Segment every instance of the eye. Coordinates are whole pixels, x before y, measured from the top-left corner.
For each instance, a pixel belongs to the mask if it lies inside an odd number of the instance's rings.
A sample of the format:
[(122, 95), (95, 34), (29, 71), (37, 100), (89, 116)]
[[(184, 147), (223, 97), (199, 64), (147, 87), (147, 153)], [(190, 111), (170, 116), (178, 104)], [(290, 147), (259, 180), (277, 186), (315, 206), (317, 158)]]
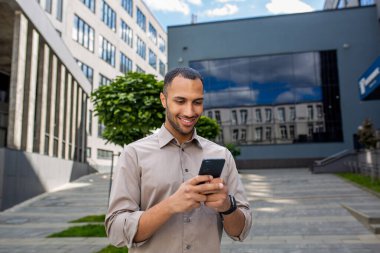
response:
[(184, 104), (185, 102), (186, 101), (182, 99), (178, 99), (174, 101), (178, 104)]
[(193, 102), (195, 103), (193, 104), (198, 105), (202, 105), (203, 104), (203, 100), (197, 100)]

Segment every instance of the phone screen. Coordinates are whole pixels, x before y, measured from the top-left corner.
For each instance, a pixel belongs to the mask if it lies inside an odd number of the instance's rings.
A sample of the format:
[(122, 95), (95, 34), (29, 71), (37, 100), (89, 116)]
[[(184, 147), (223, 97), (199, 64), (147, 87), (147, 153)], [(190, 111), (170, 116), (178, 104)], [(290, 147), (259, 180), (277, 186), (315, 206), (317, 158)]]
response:
[(199, 175), (210, 175), (214, 177), (212, 178), (216, 178), (220, 177), (221, 174), (224, 166), (225, 160), (226, 159), (204, 159), (202, 162), (199, 172)]

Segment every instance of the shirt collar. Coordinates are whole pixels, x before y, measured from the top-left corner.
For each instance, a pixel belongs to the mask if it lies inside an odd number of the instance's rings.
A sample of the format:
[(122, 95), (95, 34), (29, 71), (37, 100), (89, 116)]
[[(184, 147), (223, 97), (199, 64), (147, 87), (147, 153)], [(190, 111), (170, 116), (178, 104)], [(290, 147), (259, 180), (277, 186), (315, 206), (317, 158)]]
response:
[[(158, 135), (159, 147), (161, 148), (165, 146), (172, 141), (177, 144), (178, 143), (174, 136), (167, 130), (164, 124), (163, 124), (158, 133)], [(198, 147), (202, 148), (201, 142), (199, 137), (196, 132), (196, 129), (194, 129), (194, 132), (192, 138), (188, 141), (185, 143), (191, 143), (191, 142), (195, 143)]]

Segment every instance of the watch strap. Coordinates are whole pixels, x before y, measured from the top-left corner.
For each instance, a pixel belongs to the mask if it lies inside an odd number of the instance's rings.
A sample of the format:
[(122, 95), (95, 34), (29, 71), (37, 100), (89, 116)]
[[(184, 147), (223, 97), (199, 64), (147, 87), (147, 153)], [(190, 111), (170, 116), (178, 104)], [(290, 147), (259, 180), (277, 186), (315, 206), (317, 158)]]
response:
[(234, 196), (230, 195), (229, 196), (229, 197), (231, 205), (229, 209), (228, 210), (224, 212), (220, 212), (220, 214), (225, 215), (231, 214), (233, 212), (237, 209), (237, 206), (236, 201)]

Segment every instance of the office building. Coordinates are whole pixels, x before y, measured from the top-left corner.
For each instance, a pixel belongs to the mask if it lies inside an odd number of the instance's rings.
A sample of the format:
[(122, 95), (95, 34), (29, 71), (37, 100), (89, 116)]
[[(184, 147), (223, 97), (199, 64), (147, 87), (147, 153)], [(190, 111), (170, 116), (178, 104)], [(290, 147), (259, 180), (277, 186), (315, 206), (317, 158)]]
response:
[(205, 114), (217, 120), (223, 129), (216, 141), (225, 144), (232, 143), (240, 147), (242, 154), (236, 158), (239, 168), (307, 167), (315, 160), (327, 157), (342, 151), (354, 148), (354, 138), (359, 126), (366, 118), (371, 118), (376, 128), (380, 127), (380, 100), (365, 100), (361, 98), (359, 83), (364, 87), (371, 86), (373, 80), (378, 77), (377, 67), (369, 69), (380, 54), (380, 36), (379, 17), (376, 6), (372, 4), (366, 5), (362, 4), (356, 7), (297, 14), (252, 18), (174, 26), (168, 28), (168, 42), (170, 46), (168, 54), (169, 69), (178, 66), (189, 66), (199, 70), (204, 77), (205, 87)]
[(152, 73), (162, 80), (166, 70), (166, 34), (142, 1), (123, 0), (119, 1), (81, 0), (0, 0), (0, 165), (0, 211), (8, 208), (27, 199), (60, 186), (79, 177), (95, 171), (109, 172), (114, 155), (121, 151), (121, 147), (108, 144), (100, 137), (103, 126), (97, 122), (90, 99), (91, 91), (102, 85), (108, 85), (113, 78), (131, 70)]
[[(165, 76), (167, 62), (167, 36), (165, 31), (142, 0), (34, 0), (38, 2), (69, 49), (89, 81), (93, 90), (100, 86), (109, 84), (115, 77), (129, 71), (135, 71), (153, 74), (160, 80)], [(102, 172), (109, 172), (112, 158), (117, 162), (117, 154), (121, 151), (122, 147), (107, 143), (101, 137), (104, 126), (98, 121), (91, 103), (88, 103), (88, 117), (87, 131), (88, 137), (86, 155), (90, 165)]]

